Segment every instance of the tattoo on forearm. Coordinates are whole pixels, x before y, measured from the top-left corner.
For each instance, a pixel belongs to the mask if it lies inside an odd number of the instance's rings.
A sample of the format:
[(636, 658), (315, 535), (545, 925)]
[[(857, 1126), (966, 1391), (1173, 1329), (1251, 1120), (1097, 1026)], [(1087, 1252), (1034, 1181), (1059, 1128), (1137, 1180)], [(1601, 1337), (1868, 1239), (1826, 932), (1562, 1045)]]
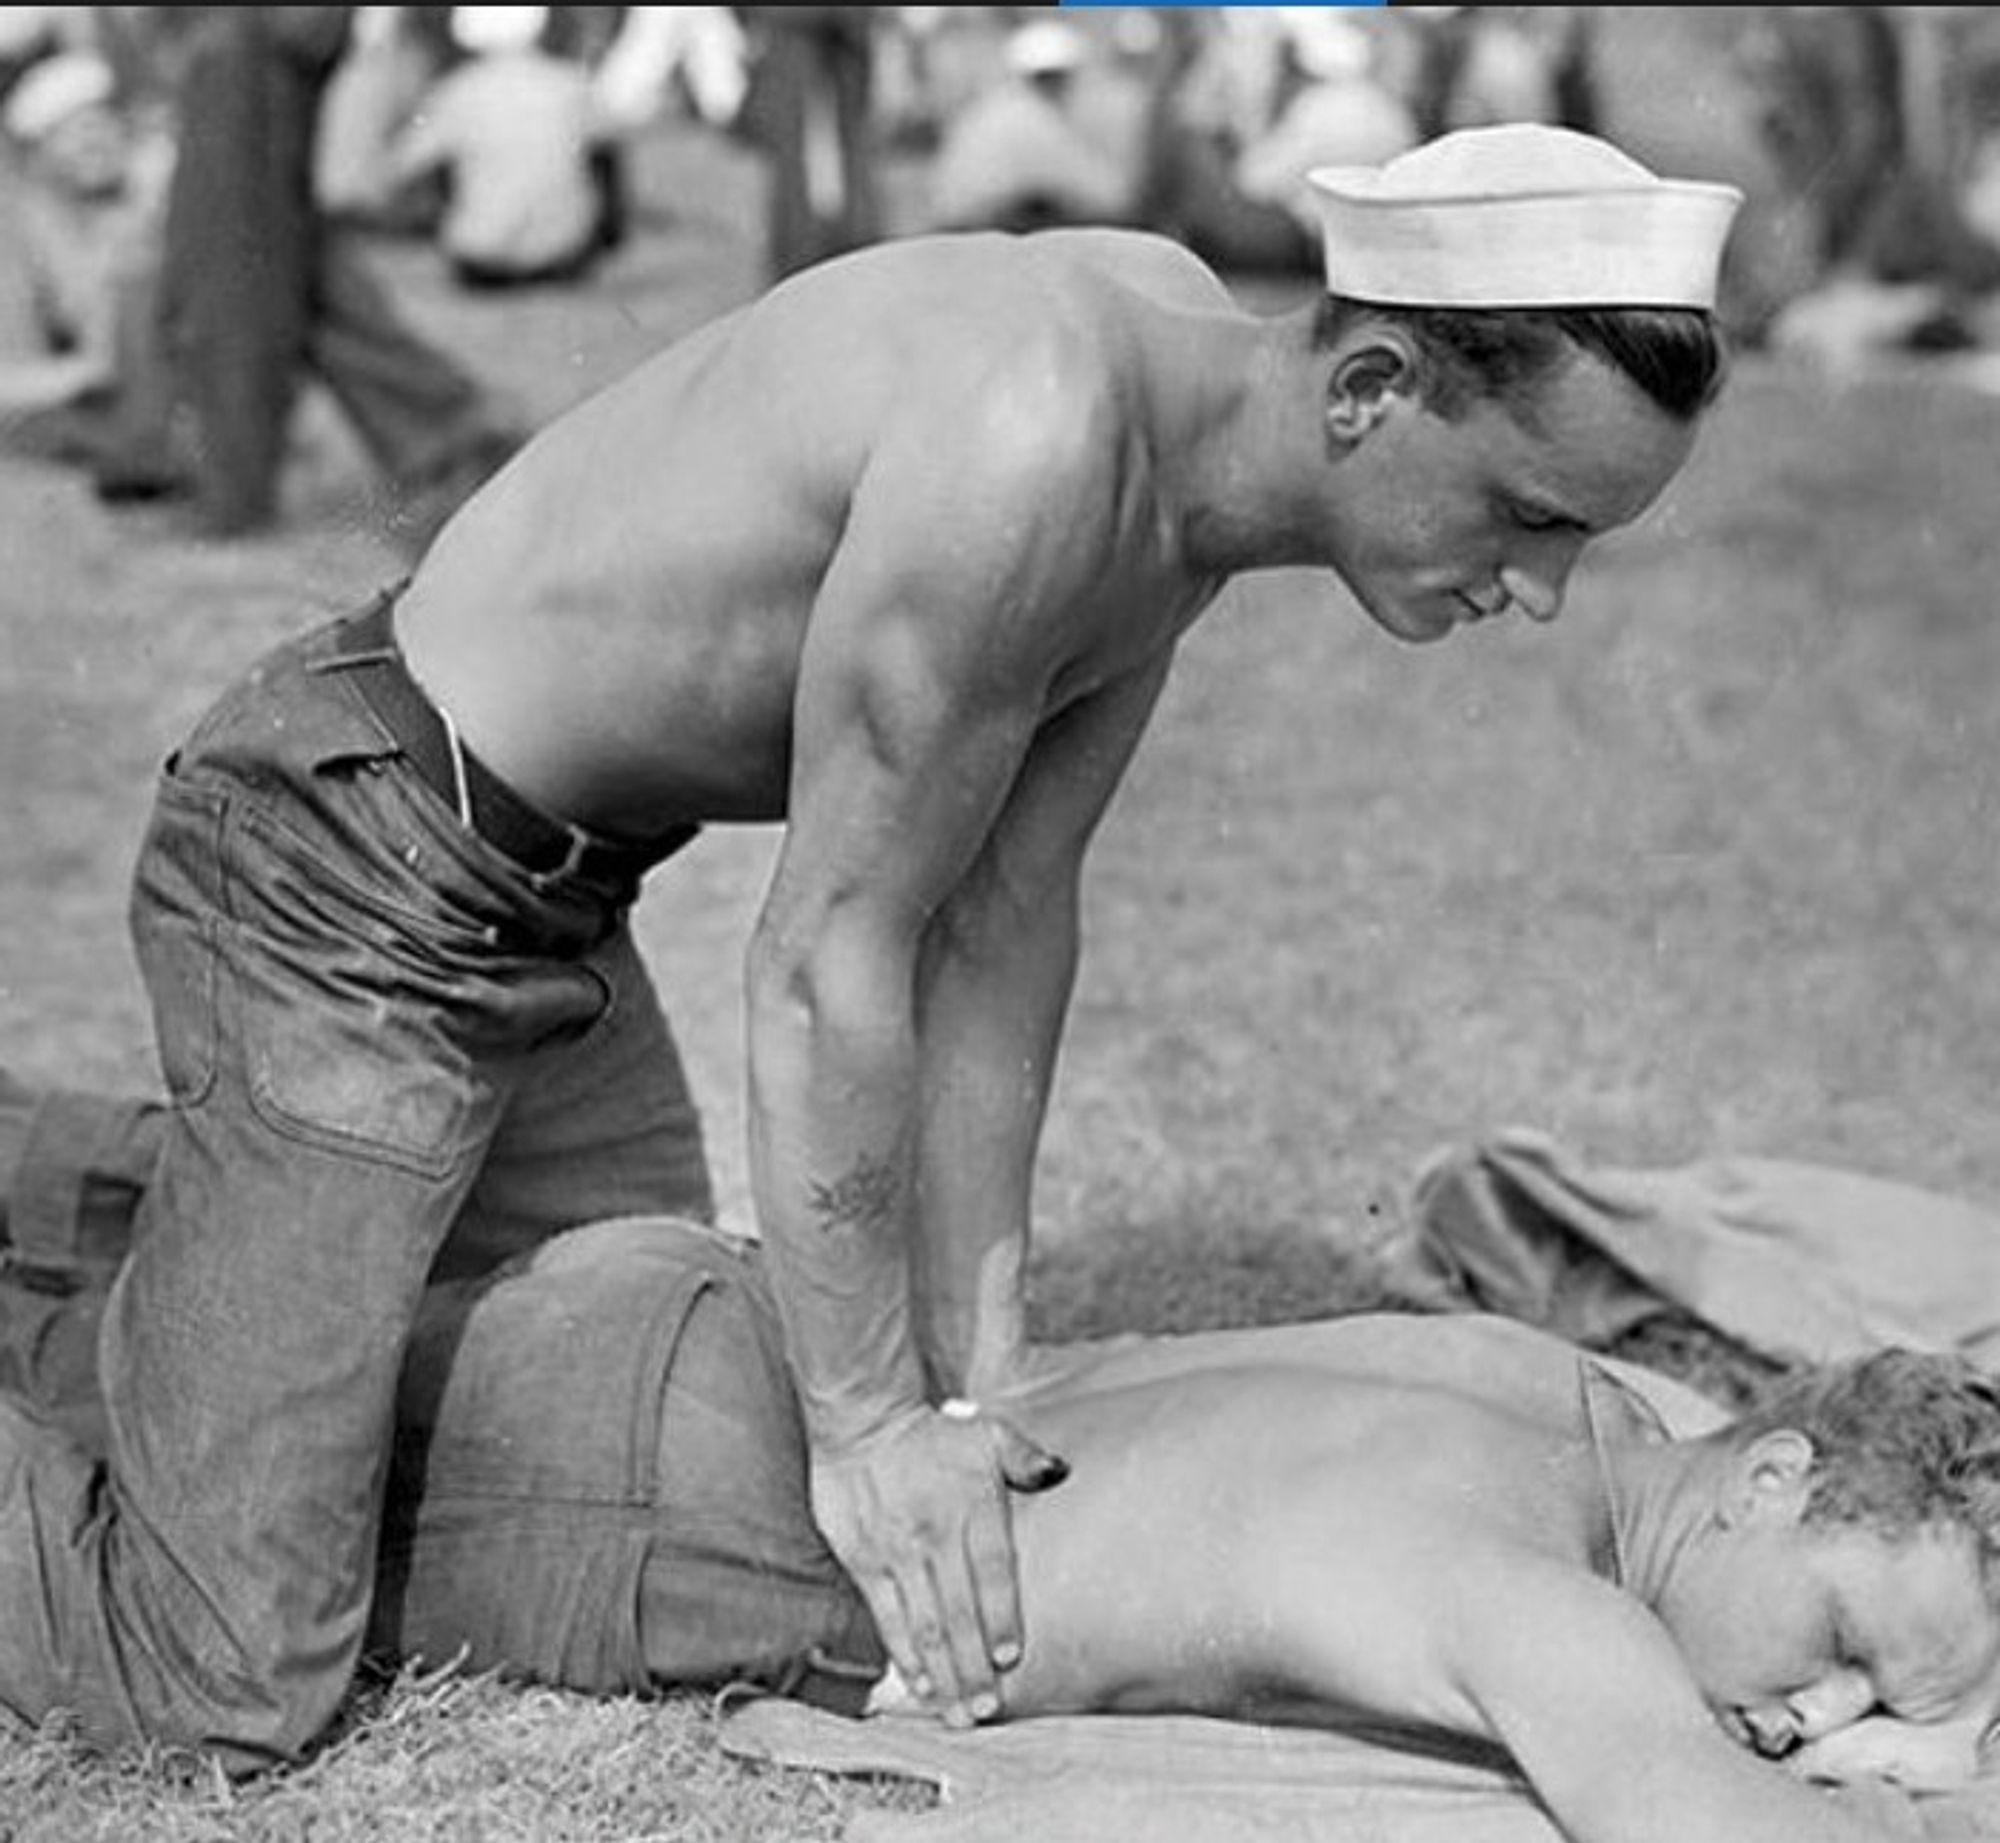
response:
[(847, 1173), (830, 1183), (813, 1183), (810, 1188), (810, 1205), (824, 1232), (847, 1227), (871, 1232), (889, 1220), (895, 1212), (900, 1188), (897, 1172), (889, 1161), (863, 1156)]

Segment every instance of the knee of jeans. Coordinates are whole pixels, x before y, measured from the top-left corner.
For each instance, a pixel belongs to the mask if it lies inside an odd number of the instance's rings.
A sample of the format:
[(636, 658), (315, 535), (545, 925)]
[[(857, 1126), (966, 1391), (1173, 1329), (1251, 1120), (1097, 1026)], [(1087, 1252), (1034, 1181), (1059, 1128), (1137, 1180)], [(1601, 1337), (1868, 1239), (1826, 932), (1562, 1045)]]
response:
[(280, 1617), (218, 1607), (209, 1595), (196, 1599), (160, 1585), (156, 1574), (150, 1582), (129, 1578), (113, 1616), (125, 1678), (120, 1699), (137, 1724), (139, 1740), (197, 1752), (237, 1775), (298, 1763), (326, 1735), (350, 1689), (361, 1648), (362, 1630), (346, 1618), (308, 1631)]
[(205, 1596), (187, 1594), (176, 1575), (142, 1561), (146, 1546), (123, 1540), (97, 1465), (46, 1421), (0, 1395), (0, 1618), (8, 1637), (0, 1652), (0, 1704), (32, 1723), (64, 1710), (78, 1739), (111, 1751), (148, 1744), (182, 1747), (213, 1757), (230, 1772), (251, 1772), (298, 1759), (322, 1736), (343, 1702), (358, 1645), (329, 1644), (321, 1650), (263, 1643), (255, 1633), (222, 1627)]
[(352, 1685), (355, 1656), (345, 1655), (333, 1664), (317, 1661), (306, 1667), (294, 1659), (291, 1670), (270, 1687), (277, 1718), (270, 1737), (271, 1750), (285, 1762), (294, 1762), (325, 1737)]
[(194, 1693), (169, 1698), (168, 1705), (143, 1723), (145, 1741), (190, 1750), (211, 1759), (232, 1776), (241, 1777), (301, 1762), (330, 1729), (352, 1682), (352, 1667), (285, 1658), (252, 1679), (240, 1677), (204, 1684)]

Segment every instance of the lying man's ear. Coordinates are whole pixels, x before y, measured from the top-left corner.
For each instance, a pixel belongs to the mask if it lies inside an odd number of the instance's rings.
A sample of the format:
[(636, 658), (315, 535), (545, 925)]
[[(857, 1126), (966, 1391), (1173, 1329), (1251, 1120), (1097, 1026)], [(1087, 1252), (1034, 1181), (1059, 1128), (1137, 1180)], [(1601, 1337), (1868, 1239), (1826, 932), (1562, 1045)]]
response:
[(1757, 1436), (1733, 1455), (1717, 1513), (1725, 1527), (1748, 1527), (1763, 1523), (1795, 1524), (1803, 1518), (1809, 1499), (1816, 1452), (1810, 1437), (1793, 1429), (1776, 1429)]

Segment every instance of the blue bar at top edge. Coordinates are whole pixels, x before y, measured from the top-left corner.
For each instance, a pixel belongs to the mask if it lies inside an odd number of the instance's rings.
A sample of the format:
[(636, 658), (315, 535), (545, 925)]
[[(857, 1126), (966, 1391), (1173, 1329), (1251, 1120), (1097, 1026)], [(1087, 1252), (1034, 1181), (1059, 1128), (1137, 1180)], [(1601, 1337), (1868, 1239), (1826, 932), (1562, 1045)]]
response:
[[(1259, 7), (1264, 0), (1147, 0), (1136, 6), (1129, 5), (1127, 0), (1056, 0), (1061, 10), (1107, 10), (1121, 8), (1128, 10), (1209, 10)], [(1312, 4), (1330, 10), (1362, 10), (1387, 7), (1388, 0), (1312, 0)]]
[[(1107, 10), (1117, 8), (1132, 10), (1208, 10), (1259, 7), (1264, 0), (1147, 0), (1136, 6), (1128, 6), (1128, 0), (1056, 0), (1061, 10)], [(1312, 4), (1330, 10), (1363, 10), (1386, 7), (1389, 0), (1312, 0)]]

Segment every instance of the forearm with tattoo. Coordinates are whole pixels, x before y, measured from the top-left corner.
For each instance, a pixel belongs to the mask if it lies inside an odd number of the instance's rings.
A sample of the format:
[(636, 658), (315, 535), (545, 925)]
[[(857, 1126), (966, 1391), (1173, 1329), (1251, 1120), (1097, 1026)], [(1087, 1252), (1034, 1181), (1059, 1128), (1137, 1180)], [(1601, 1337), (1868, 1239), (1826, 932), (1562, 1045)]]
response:
[(858, 1231), (865, 1236), (879, 1235), (896, 1217), (902, 1203), (903, 1181), (895, 1164), (886, 1158), (864, 1154), (843, 1174), (830, 1182), (812, 1181), (809, 1185), (809, 1207), (821, 1233), (830, 1234), (840, 1230)]

